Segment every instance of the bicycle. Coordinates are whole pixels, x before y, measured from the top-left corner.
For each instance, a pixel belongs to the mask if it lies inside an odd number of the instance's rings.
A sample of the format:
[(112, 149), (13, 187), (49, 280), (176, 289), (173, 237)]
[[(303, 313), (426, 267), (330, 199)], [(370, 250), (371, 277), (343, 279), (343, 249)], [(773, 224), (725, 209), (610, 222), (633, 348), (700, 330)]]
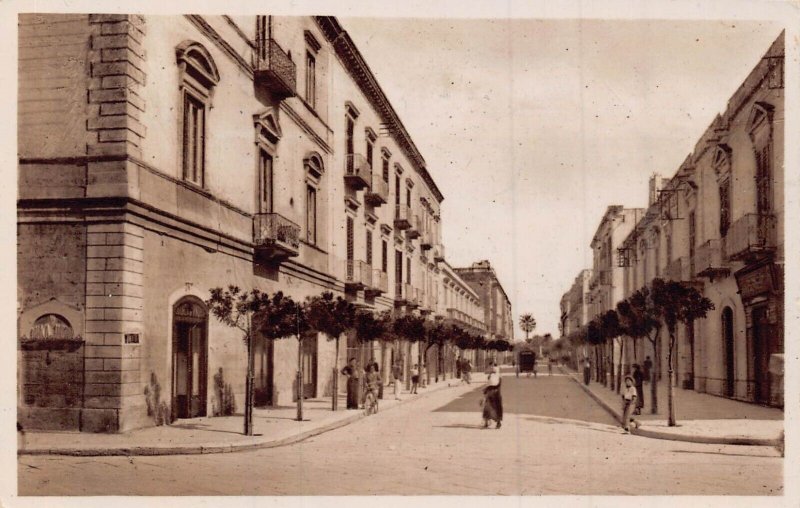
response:
[(364, 408), (364, 414), (367, 416), (378, 413), (379, 408), (378, 399), (372, 389), (366, 393), (365, 397)]

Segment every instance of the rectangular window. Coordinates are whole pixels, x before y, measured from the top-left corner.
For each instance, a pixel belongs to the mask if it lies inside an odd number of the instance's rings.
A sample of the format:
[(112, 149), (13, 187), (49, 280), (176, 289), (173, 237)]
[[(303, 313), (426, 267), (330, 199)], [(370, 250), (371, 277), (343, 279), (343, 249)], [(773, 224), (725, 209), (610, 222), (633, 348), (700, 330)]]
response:
[(306, 221), (307, 241), (311, 244), (317, 244), (317, 212), (316, 189), (312, 186), (308, 185), (307, 188), (307, 214)]
[(204, 185), (204, 160), (205, 138), (205, 104), (188, 93), (184, 93), (183, 130), (183, 176), (185, 180), (200, 186)]
[(409, 208), (411, 207), (412, 197), (411, 198), (412, 194), (411, 188), (407, 188), (406, 191), (406, 203)]
[(354, 261), (354, 221), (351, 217), (347, 217), (346, 224), (346, 249), (347, 261)]
[(398, 205), (401, 203), (400, 193), (401, 193), (400, 181), (400, 177), (396, 175), (395, 178), (395, 204)]
[(366, 263), (372, 267), (373, 256), (372, 247), (372, 232), (368, 230), (366, 233)]
[(259, 150), (259, 182), (258, 186), (259, 192), (258, 201), (258, 211), (261, 213), (271, 213), (273, 209), (273, 159), (265, 150)]
[(758, 214), (765, 215), (770, 214), (772, 210), (772, 198), (771, 165), (770, 148), (768, 144), (761, 149), (757, 151), (756, 164), (756, 178), (757, 210)]
[(306, 101), (312, 108), (316, 108), (316, 87), (315, 64), (315, 57), (309, 52), (307, 52), (306, 59)]
[(720, 235), (723, 239), (726, 235), (730, 224), (730, 179), (726, 179), (719, 187), (720, 209), (720, 223), (719, 227)]
[(382, 263), (382, 269), (383, 273), (388, 273), (388, 244), (386, 240), (382, 240), (382, 249), (381, 253), (382, 257), (381, 261)]
[(354, 152), (354, 121), (352, 117), (348, 116), (346, 118), (346, 132), (345, 130), (346, 137), (345, 141), (346, 143), (345, 150), (345, 154), (348, 158), (348, 169), (352, 169), (352, 158), (350, 157)]
[(407, 284), (411, 284), (411, 259), (409, 256), (406, 260), (407, 267), (406, 272), (406, 282)]
[(396, 250), (395, 255), (395, 281), (396, 289), (395, 294), (398, 298), (402, 297), (403, 268), (403, 256), (401, 251)]
[(389, 157), (385, 155), (382, 158), (382, 177), (384, 181), (388, 183), (389, 181)]
[(368, 139), (367, 138), (366, 147), (366, 156), (367, 162), (371, 169), (373, 166), (373, 152), (374, 148), (372, 140)]

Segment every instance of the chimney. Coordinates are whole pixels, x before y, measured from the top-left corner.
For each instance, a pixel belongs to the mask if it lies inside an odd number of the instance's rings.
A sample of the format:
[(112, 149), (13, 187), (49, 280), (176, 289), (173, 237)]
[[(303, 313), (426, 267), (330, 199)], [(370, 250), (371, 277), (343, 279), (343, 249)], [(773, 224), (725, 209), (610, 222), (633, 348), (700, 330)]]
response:
[(650, 177), (649, 184), (649, 194), (648, 207), (653, 205), (657, 201), (658, 197), (658, 191), (661, 190), (664, 180), (659, 173), (655, 173)]

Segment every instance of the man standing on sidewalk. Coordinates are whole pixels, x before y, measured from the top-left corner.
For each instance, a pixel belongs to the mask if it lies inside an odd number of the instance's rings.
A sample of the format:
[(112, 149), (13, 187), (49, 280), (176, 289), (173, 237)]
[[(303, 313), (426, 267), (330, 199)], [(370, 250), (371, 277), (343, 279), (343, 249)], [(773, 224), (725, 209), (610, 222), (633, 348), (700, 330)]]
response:
[(644, 397), (643, 384), (644, 376), (638, 364), (633, 364), (633, 371), (632, 375), (636, 392), (636, 406), (634, 412), (637, 415), (641, 415), (641, 411), (644, 406)]
[(590, 382), (591, 366), (590, 361), (588, 356), (587, 356), (584, 361), (583, 368), (583, 375), (584, 383), (587, 387), (588, 386)]
[(392, 373), (394, 386), (394, 390), (395, 400), (401, 400), (400, 396), (401, 392), (402, 363), (400, 361), (396, 361), (392, 368)]

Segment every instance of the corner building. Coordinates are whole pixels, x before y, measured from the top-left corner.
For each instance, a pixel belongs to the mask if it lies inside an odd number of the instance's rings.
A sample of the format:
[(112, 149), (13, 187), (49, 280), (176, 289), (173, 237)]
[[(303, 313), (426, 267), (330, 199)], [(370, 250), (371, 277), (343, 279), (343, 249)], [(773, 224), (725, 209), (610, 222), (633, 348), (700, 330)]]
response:
[[(440, 207), (443, 197), (426, 168), (424, 160), (346, 30), (332, 17), (71, 15), (30, 15), (19, 17), (18, 350), (18, 415), (25, 428), (118, 432), (176, 419), (219, 414), (230, 404), (242, 409), (247, 352), (240, 333), (211, 317), (204, 303), (212, 287), (232, 285), (288, 294), (297, 301), (329, 290), (367, 309), (436, 314), (442, 256)], [(256, 405), (288, 405), (300, 395), (294, 378), (299, 359), (303, 364), (302, 397), (330, 396), (334, 384), (335, 342), (322, 335), (304, 343), (300, 359), (294, 338), (271, 342), (256, 338)], [(374, 345), (367, 354), (385, 363), (394, 352)], [(339, 366), (353, 349), (342, 348)]]

